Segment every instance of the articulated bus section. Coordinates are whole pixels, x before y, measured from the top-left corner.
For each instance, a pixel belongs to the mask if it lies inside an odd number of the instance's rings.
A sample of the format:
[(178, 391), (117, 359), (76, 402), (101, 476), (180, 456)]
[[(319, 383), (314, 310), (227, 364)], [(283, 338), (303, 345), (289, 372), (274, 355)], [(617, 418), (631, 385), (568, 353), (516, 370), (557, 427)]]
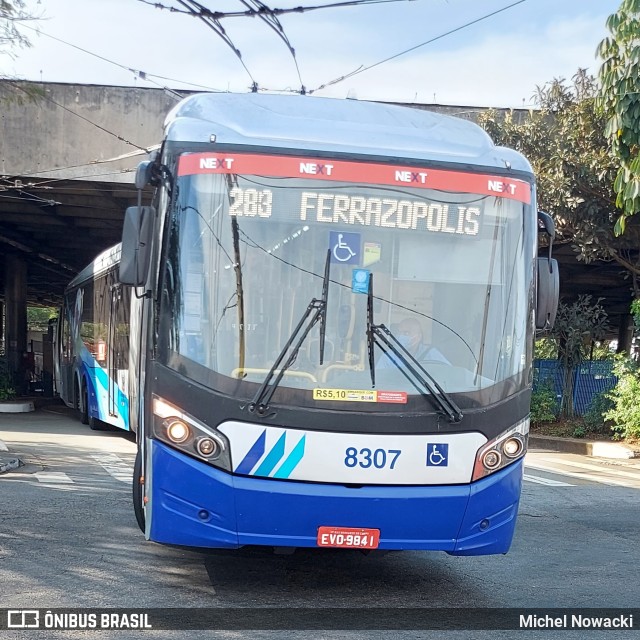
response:
[(59, 376), (58, 387), (60, 396), (67, 405), (78, 409), (82, 421), (97, 430), (103, 423), (129, 431), (129, 339), (131, 288), (121, 285), (117, 280), (120, 251), (119, 245), (103, 253), (71, 282), (65, 292), (64, 303), (59, 315), (57, 351)]

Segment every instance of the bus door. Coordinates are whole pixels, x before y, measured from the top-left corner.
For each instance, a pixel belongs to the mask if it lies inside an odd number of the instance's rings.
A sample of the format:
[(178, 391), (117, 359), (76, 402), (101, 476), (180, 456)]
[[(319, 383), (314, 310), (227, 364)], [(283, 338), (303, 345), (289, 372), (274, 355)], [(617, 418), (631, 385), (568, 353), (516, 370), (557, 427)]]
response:
[(71, 326), (68, 307), (66, 301), (59, 311), (59, 317), (57, 330), (58, 334), (56, 349), (56, 363), (57, 391), (60, 397), (68, 406), (72, 406), (74, 401), (74, 365)]
[(108, 407), (109, 415), (114, 417), (121, 416), (126, 420), (126, 404), (125, 395), (128, 389), (128, 352), (129, 346), (128, 301), (129, 296), (125, 294), (127, 289), (119, 284), (111, 287), (111, 300), (109, 330), (108, 395)]

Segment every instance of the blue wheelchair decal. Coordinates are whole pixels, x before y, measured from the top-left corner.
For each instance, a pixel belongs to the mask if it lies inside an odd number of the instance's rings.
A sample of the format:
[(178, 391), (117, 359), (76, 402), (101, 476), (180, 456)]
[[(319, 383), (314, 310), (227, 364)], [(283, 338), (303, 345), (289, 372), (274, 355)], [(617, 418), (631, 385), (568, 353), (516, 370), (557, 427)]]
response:
[(359, 233), (330, 231), (330, 236), (329, 241), (331, 253), (331, 262), (339, 264), (360, 265), (361, 236)]
[(426, 466), (437, 466), (444, 467), (448, 466), (448, 444), (438, 443), (432, 443), (427, 445)]

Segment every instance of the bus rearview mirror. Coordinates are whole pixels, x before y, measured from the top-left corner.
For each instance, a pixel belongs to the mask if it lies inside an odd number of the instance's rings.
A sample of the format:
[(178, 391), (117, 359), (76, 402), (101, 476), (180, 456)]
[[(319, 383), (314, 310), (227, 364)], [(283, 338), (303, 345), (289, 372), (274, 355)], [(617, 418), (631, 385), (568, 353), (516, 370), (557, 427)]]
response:
[(150, 260), (152, 234), (153, 230), (153, 222), (155, 218), (155, 208), (148, 206), (133, 206), (126, 209), (123, 228), (119, 277), (120, 283), (137, 287), (142, 286), (146, 283)]
[(558, 306), (559, 294), (559, 277), (558, 264), (557, 260), (546, 257), (538, 257), (537, 262), (537, 295), (536, 318), (536, 329), (541, 330), (548, 330), (552, 328), (554, 324)]

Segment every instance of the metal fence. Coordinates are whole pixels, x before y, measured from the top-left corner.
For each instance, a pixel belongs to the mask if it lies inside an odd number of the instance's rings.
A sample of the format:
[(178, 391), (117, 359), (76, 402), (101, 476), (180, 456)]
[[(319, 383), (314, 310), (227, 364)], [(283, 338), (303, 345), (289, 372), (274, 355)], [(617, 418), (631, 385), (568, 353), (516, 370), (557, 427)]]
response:
[[(574, 388), (573, 397), (575, 410), (578, 415), (584, 415), (588, 410), (594, 397), (603, 391), (607, 391), (616, 385), (618, 378), (612, 373), (613, 361), (609, 360), (584, 361), (574, 372)], [(534, 390), (540, 385), (550, 382), (556, 394), (559, 405), (562, 398), (562, 392), (563, 372), (561, 364), (558, 360), (534, 360)]]

